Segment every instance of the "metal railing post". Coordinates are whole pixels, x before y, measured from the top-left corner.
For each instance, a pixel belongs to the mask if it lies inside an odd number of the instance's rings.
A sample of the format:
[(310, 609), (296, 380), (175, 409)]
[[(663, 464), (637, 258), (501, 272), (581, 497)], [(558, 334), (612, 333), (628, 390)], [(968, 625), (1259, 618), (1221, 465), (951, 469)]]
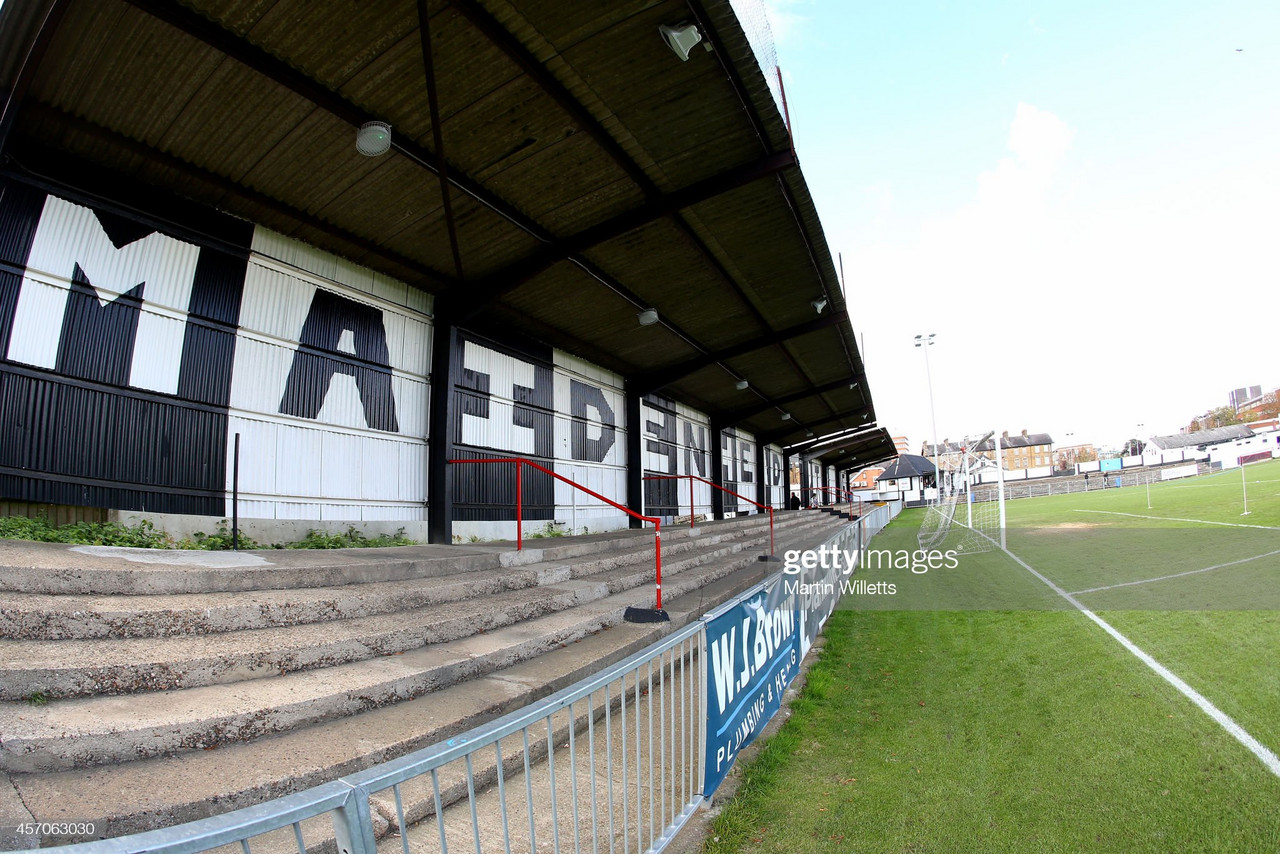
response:
[(330, 810), (335, 836), (335, 840), (339, 854), (378, 854), (374, 836), (369, 798), (369, 793), (361, 787), (351, 786), (351, 793), (339, 809)]
[[(656, 595), (658, 604), (656, 610), (661, 611), (661, 594), (660, 589), (661, 567), (661, 553), (660, 518), (643, 515), (552, 470), (525, 458), (506, 457), (495, 458), (450, 459), (449, 464), (465, 464), (515, 463), (517, 467), (516, 480), (517, 540), (518, 551), (522, 548), (522, 465), (528, 465), (597, 499), (620, 510), (629, 516), (645, 522), (652, 522), (655, 527), (655, 579), (658, 586)], [(666, 614), (656, 615), (659, 620), (667, 619)], [(650, 618), (643, 621), (654, 621)]]
[(770, 556), (776, 556), (776, 548), (774, 532), (774, 511), (772, 506), (768, 507), (770, 530)]
[(655, 608), (660, 611), (662, 610), (662, 580), (661, 576), (662, 572), (661, 561), (661, 521), (655, 521), (655, 570), (656, 592), (656, 603)]
[(240, 447), (241, 434), (237, 431), (234, 436), (233, 481), (232, 522), (232, 550), (239, 551), (239, 518), (238, 513), (239, 491)]
[(694, 482), (691, 475), (689, 479), (690, 487), (690, 528), (694, 528), (695, 507), (694, 500)]
[[(774, 559), (775, 548), (774, 543), (774, 535), (772, 507), (753, 500), (704, 478), (693, 475), (653, 475), (643, 479), (648, 480), (681, 479), (686, 478), (690, 480), (691, 497), (693, 492), (693, 481), (697, 480), (755, 506), (763, 511), (768, 510), (770, 518), (770, 554), (766, 556), (761, 556), (760, 560), (769, 560)], [(691, 502), (691, 528), (692, 524), (693, 506)]]

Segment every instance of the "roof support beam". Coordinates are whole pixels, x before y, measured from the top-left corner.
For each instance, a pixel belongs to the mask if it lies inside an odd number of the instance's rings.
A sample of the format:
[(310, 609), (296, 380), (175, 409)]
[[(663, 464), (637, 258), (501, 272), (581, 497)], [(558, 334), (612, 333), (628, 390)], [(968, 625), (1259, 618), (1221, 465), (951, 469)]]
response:
[(450, 0), (450, 4), (523, 71), (616, 163), (649, 198), (659, 195), (657, 189), (645, 173), (614, 138), (568, 89), (530, 51), (475, 0)]
[[(730, 55), (710, 23), (707, 13), (700, 0), (685, 0), (700, 28), (713, 48), (713, 52), (730, 83), (764, 150), (769, 150), (771, 146), (761, 117), (750, 97), (742, 78), (731, 62), (727, 60)], [(819, 285), (829, 300), (831, 293), (813, 239), (797, 209), (794, 196), (786, 181), (780, 177), (778, 183), (790, 209), (798, 230), (805, 244)], [(842, 338), (842, 344), (851, 370), (856, 372), (857, 366)]]
[(796, 161), (790, 151), (767, 156), (731, 169), (656, 199), (583, 230), (575, 235), (552, 241), (531, 255), (468, 286), (465, 294), (460, 294), (457, 299), (465, 301), (465, 306), (458, 306), (458, 318), (460, 323), (482, 311), (487, 304), (510, 292), (560, 261), (573, 260), (580, 252), (634, 230), (655, 220), (733, 190), (794, 165)]
[(842, 451), (852, 452), (853, 460), (857, 458), (859, 452), (867, 450), (878, 450), (886, 444), (891, 445), (884, 436), (876, 434), (859, 436), (856, 440), (852, 438), (845, 443), (831, 446), (810, 454), (801, 453), (801, 458), (807, 460), (820, 460), (831, 455), (837, 455)]
[[(17, 114), (35, 75), (63, 16), (70, 3), (66, 0), (53, 0), (48, 5), (28, 47), (17, 74), (0, 110), (0, 156), (6, 150), (7, 140), (16, 122)], [(20, 14), (14, 11), (15, 18)]]
[(417, 10), (431, 125), (433, 142), (436, 154), (436, 170), (440, 185), (443, 210), (453, 258), (456, 277), (462, 281), (464, 276), (448, 178), (448, 167), (444, 147), (442, 125), (439, 106), (438, 87), (436, 83), (434, 58), (431, 41), (430, 16), (426, 0), (417, 0)]
[[(419, 278), (407, 280), (409, 284), (429, 292), (439, 290), (442, 285), (454, 282), (448, 275), (379, 245), (372, 239), (356, 234), (305, 212), (266, 194), (238, 185), (229, 178), (197, 166), (97, 125), (87, 123), (57, 108), (33, 103), (26, 108), (31, 112), (59, 122), (75, 122), (78, 131), (145, 157), (167, 168), (217, 187), (244, 200), (300, 222), (371, 255), (379, 256), (416, 272)], [(66, 158), (44, 148), (34, 148), (23, 138), (18, 138), (13, 146), (19, 167), (28, 166), (48, 173), (52, 168), (41, 166), (47, 162), (64, 164)]]
[[(139, 9), (251, 68), (338, 118), (356, 127), (368, 121), (386, 119), (371, 114), (274, 56), (192, 10), (166, 0), (125, 0)], [(455, 167), (450, 167), (447, 179), (452, 186), (515, 226), (542, 242), (550, 242), (555, 238), (541, 226)], [(436, 154), (404, 139), (393, 137), (392, 148), (437, 175)]]
[(726, 412), (716, 417), (727, 426), (732, 426), (774, 408), (816, 396), (845, 387), (851, 384), (847, 378), (820, 386), (805, 389), (800, 392), (774, 399), (767, 399), (756, 405)]
[[(836, 414), (829, 418), (809, 424), (798, 424), (782, 430), (760, 435), (759, 440), (768, 443), (778, 442), (783, 437), (795, 434), (798, 429), (807, 429), (814, 430), (825, 425), (854, 417), (865, 418), (868, 413), (868, 407), (864, 403), (862, 406)], [(788, 453), (794, 453), (794, 445), (783, 445)]]
[[(475, 0), (452, 0), (452, 5), (495, 46), (524, 71), (631, 179), (649, 201), (661, 196), (661, 191), (644, 170), (604, 126), (568, 88), (520, 41)], [(674, 223), (707, 261), (741, 298), (763, 329), (770, 327), (767, 320), (716, 256), (682, 216), (676, 212), (672, 217)], [(803, 373), (791, 359), (798, 373)]]
[(863, 437), (880, 428), (863, 426), (858, 426), (822, 436), (808, 437), (788, 446), (789, 450), (798, 453), (811, 453), (820, 446), (824, 448), (838, 447), (840, 442), (844, 442), (859, 437)]
[(823, 316), (767, 335), (754, 337), (742, 344), (727, 348), (639, 377), (637, 381), (643, 393), (651, 393), (698, 371), (729, 359), (735, 358), (839, 323), (847, 316), (834, 311)]

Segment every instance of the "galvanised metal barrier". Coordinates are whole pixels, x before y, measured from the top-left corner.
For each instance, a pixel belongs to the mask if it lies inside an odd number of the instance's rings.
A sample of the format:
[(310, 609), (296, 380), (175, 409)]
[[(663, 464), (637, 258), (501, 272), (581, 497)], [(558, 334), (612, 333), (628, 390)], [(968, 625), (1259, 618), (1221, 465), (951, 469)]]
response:
[[(461, 851), (519, 853), (545, 850), (621, 854), (661, 851), (703, 803), (706, 738), (706, 623), (703, 617), (630, 657), (539, 701), (436, 744), (326, 784), (229, 813), (144, 833), (61, 847), (68, 854), (193, 854), (218, 848), (242, 854), (302, 854), (325, 850), (331, 838), (342, 854), (381, 854)], [(862, 545), (901, 511), (902, 501), (878, 505), (827, 540), (827, 545)], [(755, 594), (759, 585), (738, 598)]]

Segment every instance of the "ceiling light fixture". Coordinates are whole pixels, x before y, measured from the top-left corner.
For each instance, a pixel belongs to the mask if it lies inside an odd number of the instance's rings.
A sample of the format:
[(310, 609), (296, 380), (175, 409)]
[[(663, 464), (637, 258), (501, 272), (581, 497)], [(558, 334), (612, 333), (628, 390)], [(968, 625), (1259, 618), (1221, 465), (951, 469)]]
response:
[(749, 386), (749, 381), (744, 379), (739, 379), (735, 384), (736, 390), (746, 390)]
[(649, 326), (657, 323), (659, 319), (658, 312), (653, 308), (647, 308), (637, 314), (638, 323), (642, 326)]
[(790, 420), (792, 416), (789, 412), (783, 412), (781, 415), (781, 420), (785, 421)]
[(359, 153), (366, 156), (378, 156), (386, 153), (391, 148), (391, 128), (388, 123), (377, 121), (371, 121), (363, 124), (357, 132), (356, 147)]
[(819, 315), (823, 312), (828, 303), (827, 299), (822, 298), (811, 301), (812, 306)]
[(683, 61), (687, 61), (693, 48), (702, 41), (702, 35), (695, 25), (683, 22), (674, 26), (663, 25), (659, 27), (659, 32), (670, 49)]

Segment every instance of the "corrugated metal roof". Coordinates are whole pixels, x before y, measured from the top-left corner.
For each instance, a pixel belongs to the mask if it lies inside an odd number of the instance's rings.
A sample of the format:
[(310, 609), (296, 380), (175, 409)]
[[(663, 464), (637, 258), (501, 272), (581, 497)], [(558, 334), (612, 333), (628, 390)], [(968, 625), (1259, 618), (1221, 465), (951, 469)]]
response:
[(1162, 450), (1212, 445), (1252, 436), (1254, 432), (1246, 425), (1231, 425), (1226, 427), (1213, 428), (1182, 434), (1150, 437), (1149, 442)]

